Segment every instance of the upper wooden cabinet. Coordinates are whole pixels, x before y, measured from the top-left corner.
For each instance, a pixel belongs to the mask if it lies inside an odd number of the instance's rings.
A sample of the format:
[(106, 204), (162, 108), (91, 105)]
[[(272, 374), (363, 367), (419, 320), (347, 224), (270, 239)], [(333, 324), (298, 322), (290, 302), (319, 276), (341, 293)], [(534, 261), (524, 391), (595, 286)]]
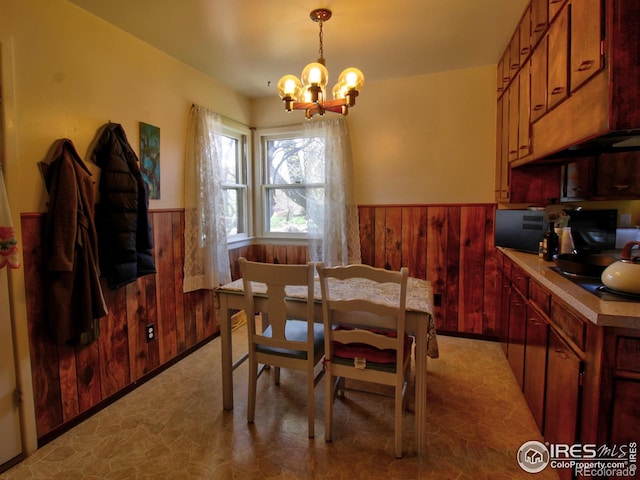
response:
[(628, 151), (630, 152), (606, 153), (598, 156), (595, 161), (595, 168), (594, 177), (599, 180), (595, 184), (595, 191), (592, 197), (624, 199), (634, 199), (640, 196), (640, 151)]
[(519, 55), (520, 57), (519, 62), (521, 66), (525, 64), (531, 53), (531, 6), (529, 5), (526, 9), (518, 28), (519, 34)]
[(570, 78), (571, 82), (570, 87), (572, 92), (576, 91), (595, 74), (602, 70), (604, 66), (603, 55), (602, 8), (602, 0), (583, 0), (571, 2), (571, 46), (570, 57), (571, 61)]
[[(519, 91), (517, 113), (513, 100), (510, 103), (508, 124), (502, 118), (502, 126), (509, 125), (509, 140), (518, 139), (518, 152), (514, 150), (512, 141), (508, 146), (511, 187), (510, 201), (523, 196), (514, 191), (513, 170), (533, 162), (570, 155), (578, 146), (581, 150), (584, 143), (600, 148), (602, 142), (592, 142), (597, 138), (621, 131), (628, 135), (640, 129), (640, 57), (637, 52), (640, 41), (640, 2), (619, 0), (531, 0), (507, 46), (501, 67), (504, 73), (501, 81), (498, 73), (498, 95), (513, 95), (515, 91)], [(519, 47), (518, 70), (514, 75), (513, 68), (516, 64), (515, 47)], [(521, 150), (523, 135), (528, 137), (527, 149)], [(517, 138), (513, 127), (514, 117), (518, 117)], [(640, 198), (640, 193), (624, 195), (625, 198)], [(600, 192), (595, 196), (605, 199), (611, 194)], [(503, 168), (500, 158), (496, 168)]]
[(547, 67), (548, 47), (547, 37), (545, 37), (535, 50), (531, 57), (530, 74), (531, 80), (530, 95), (530, 104), (531, 110), (530, 121), (533, 123), (547, 112)]
[(568, 97), (569, 91), (569, 74), (568, 69), (569, 47), (569, 9), (567, 5), (555, 19), (549, 28), (548, 39), (548, 65), (547, 88), (547, 108), (550, 110)]
[(549, 21), (552, 22), (567, 0), (548, 0), (549, 16)]
[(531, 44), (533, 49), (543, 37), (547, 29), (549, 18), (548, 14), (549, 10), (548, 5), (548, 0), (532, 0), (530, 4), (531, 12), (531, 33), (532, 37)]

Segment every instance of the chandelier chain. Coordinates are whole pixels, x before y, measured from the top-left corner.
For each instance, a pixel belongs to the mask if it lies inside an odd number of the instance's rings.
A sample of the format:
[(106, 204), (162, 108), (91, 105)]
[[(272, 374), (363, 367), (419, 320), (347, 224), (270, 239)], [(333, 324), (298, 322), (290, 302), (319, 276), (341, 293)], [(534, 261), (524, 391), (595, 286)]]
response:
[(319, 20), (319, 51), (320, 59), (324, 59), (323, 52), (323, 22)]

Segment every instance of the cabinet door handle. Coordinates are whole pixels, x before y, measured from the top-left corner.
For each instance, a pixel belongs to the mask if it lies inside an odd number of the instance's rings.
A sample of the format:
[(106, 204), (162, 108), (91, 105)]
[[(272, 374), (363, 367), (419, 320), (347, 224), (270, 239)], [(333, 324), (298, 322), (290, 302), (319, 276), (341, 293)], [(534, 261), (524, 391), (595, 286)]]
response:
[(564, 91), (564, 87), (556, 87), (552, 90), (551, 94), (554, 95), (556, 95), (562, 93)]
[(577, 71), (585, 71), (591, 69), (593, 65), (596, 62), (593, 60), (584, 60), (579, 66), (577, 69)]
[(521, 47), (520, 54), (523, 55), (527, 55), (529, 53), (530, 49), (529, 47), (523, 47), (522, 49)]
[(569, 358), (563, 349), (556, 349), (555, 351), (556, 355), (565, 360)]
[(534, 28), (534, 33), (538, 33), (542, 31), (546, 28), (546, 23), (538, 23)]
[(627, 184), (623, 185), (619, 184), (618, 185), (614, 185), (614, 188), (619, 191), (625, 190), (629, 188), (631, 186)]
[(533, 109), (534, 110), (536, 111), (541, 110), (545, 107), (544, 106), (543, 104), (536, 104)]

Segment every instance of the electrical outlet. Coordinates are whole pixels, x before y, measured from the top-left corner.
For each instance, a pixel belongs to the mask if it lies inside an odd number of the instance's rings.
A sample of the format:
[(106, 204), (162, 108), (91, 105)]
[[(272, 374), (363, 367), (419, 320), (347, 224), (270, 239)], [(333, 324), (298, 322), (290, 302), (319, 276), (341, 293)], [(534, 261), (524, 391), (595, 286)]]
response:
[(627, 227), (631, 225), (631, 214), (627, 213), (628, 214), (620, 214), (619, 226), (623, 227)]
[(154, 324), (147, 324), (145, 328), (146, 336), (146, 341), (149, 342), (155, 340), (155, 328)]
[(434, 293), (433, 297), (435, 298), (433, 300), (434, 306), (438, 307), (442, 305), (442, 294), (438, 293)]

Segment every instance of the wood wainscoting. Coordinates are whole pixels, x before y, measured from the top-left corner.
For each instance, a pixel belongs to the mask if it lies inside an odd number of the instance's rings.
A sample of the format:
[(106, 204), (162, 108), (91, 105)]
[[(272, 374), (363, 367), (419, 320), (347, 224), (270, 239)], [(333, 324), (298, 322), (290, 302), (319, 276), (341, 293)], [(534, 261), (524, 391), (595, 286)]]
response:
[[(215, 296), (213, 291), (182, 292), (184, 245), (184, 209), (150, 211), (157, 274), (141, 277), (135, 282), (116, 290), (102, 284), (110, 314), (101, 320), (101, 335), (97, 341), (87, 346), (75, 347), (57, 345), (48, 338), (44, 324), (43, 233), (45, 213), (25, 214), (21, 216), (27, 313), (37, 432), (40, 447), (50, 440), (216, 336), (219, 330), (215, 316)], [(408, 266), (411, 275), (432, 281), (436, 300), (435, 317), (438, 331), (489, 338), (496, 336), (496, 269), (493, 227), (496, 204), (452, 205), (359, 206), (362, 263), (393, 269)], [(252, 260), (279, 263), (304, 263), (310, 258), (305, 246), (265, 245), (254, 244), (229, 251), (233, 278), (240, 278), (237, 259), (241, 255)], [(157, 340), (146, 342), (145, 326), (152, 323), (155, 327)]]
[[(213, 338), (218, 331), (214, 311), (215, 294), (211, 291), (182, 292), (184, 209), (155, 211), (150, 214), (154, 236), (154, 252), (157, 274), (145, 276), (117, 290), (112, 290), (103, 281), (103, 290), (110, 313), (100, 321), (101, 332), (97, 341), (85, 346), (58, 345), (50, 340), (44, 322), (44, 300), (46, 288), (43, 273), (43, 237), (45, 213), (23, 214), (21, 218), (27, 314), (37, 433), (40, 446), (60, 434), (88, 414), (159, 371), (194, 348)], [(155, 324), (156, 340), (147, 342), (145, 328), (149, 324)]]
[(436, 326), (439, 331), (495, 338), (496, 334), (496, 310), (497, 276), (494, 234), (495, 204), (469, 204), (459, 205), (360, 206), (359, 211), (362, 263), (395, 270), (407, 265), (411, 276), (428, 280), (433, 284)]

